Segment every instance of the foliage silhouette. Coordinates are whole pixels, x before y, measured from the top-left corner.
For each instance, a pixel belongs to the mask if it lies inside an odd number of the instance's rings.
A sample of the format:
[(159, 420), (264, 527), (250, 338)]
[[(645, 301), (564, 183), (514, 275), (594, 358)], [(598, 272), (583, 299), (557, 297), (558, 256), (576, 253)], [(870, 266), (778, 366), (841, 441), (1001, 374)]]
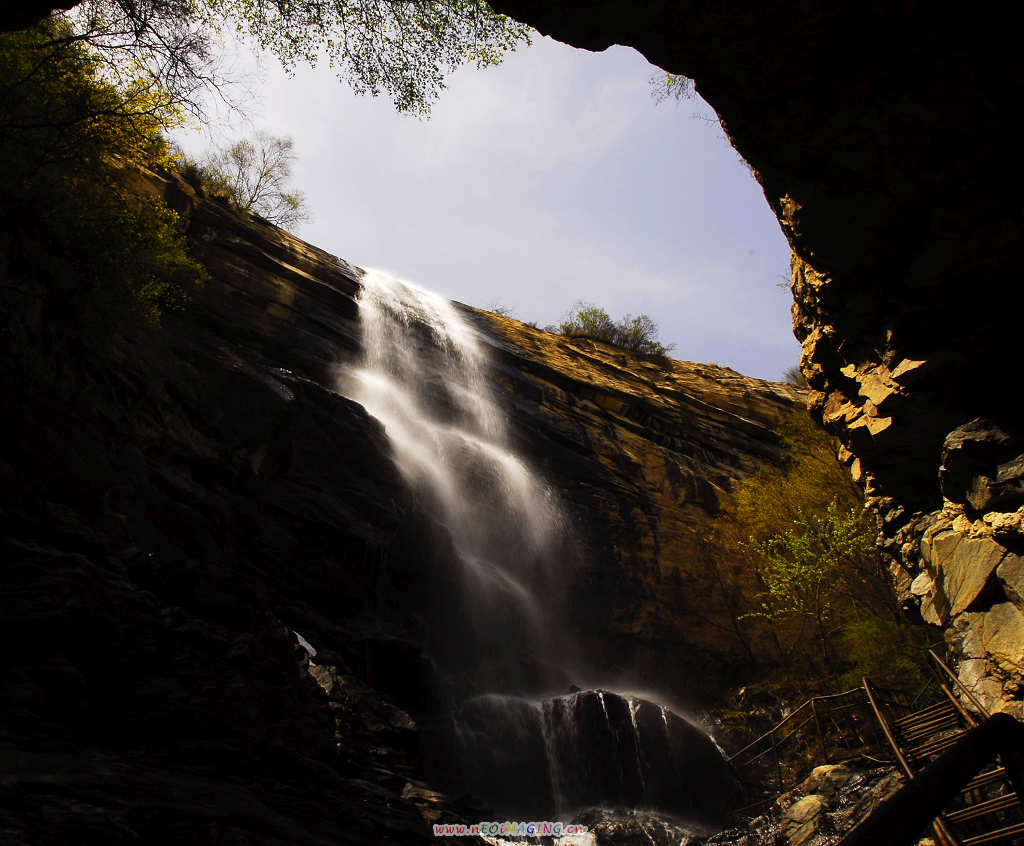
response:
[(121, 73), (125, 67), (141, 68), (195, 115), (204, 116), (203, 94), (214, 91), (224, 96), (224, 74), (218, 63), (215, 39), (230, 31), (244, 36), (274, 54), (288, 71), (300, 64), (315, 65), (323, 55), (356, 93), (389, 96), (399, 111), (425, 115), (443, 88), (446, 74), (466, 62), (481, 67), (497, 63), (520, 43), (529, 42), (529, 28), (494, 12), (484, 0), (295, 0), (286, 3), (269, 0), (87, 0), (67, 15), (74, 28), (71, 37), (99, 49), (113, 74)]
[(264, 132), (258, 132), (250, 139), (240, 139), (227, 147), (212, 152), (199, 163), (191, 163), (191, 172), (206, 188), (226, 195), (241, 208), (255, 212), (271, 223), (289, 229), (310, 218), (303, 193), (288, 187), (291, 176), (291, 162), (295, 159), (292, 139), (272, 136)]
[(635, 316), (628, 314), (618, 321), (614, 321), (605, 310), (592, 304), (580, 301), (570, 310), (557, 327), (559, 333), (568, 337), (582, 337), (602, 341), (632, 352), (664, 359), (675, 346), (662, 344), (657, 338), (657, 325), (646, 313)]
[(5, 272), (11, 314), (25, 314), (26, 298), (36, 300), (42, 314), (98, 329), (131, 312), (157, 324), (163, 310), (182, 306), (189, 286), (204, 279), (204, 270), (188, 256), (179, 219), (160, 199), (144, 191), (135, 175), (141, 167), (167, 164), (170, 154), (159, 130), (179, 117), (173, 102), (145, 75), (115, 85), (102, 75), (102, 64), (86, 45), (66, 40), (70, 30), (65, 23), (52, 21), (28, 31), (0, 34), (0, 188), (0, 214), (7, 243)]

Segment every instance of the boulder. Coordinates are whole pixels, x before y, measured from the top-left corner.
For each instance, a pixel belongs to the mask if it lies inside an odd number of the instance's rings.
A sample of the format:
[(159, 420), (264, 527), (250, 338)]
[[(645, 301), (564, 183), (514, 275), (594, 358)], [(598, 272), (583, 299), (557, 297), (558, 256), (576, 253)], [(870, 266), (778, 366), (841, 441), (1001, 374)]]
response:
[(815, 767), (809, 776), (801, 784), (799, 789), (806, 794), (819, 794), (827, 796), (831, 796), (848, 783), (854, 778), (854, 773), (846, 766), (842, 764), (829, 764)]
[(592, 806), (653, 809), (708, 821), (725, 821), (736, 795), (735, 783), (721, 753), (707, 733), (662, 705), (601, 690), (588, 690), (548, 699), (530, 700), (512, 696), (484, 695), (465, 702), (456, 714), (454, 730), (455, 769), (447, 773), (451, 791), (472, 792), (504, 814), (565, 814)]
[(802, 798), (791, 806), (784, 814), (782, 820), (782, 833), (789, 846), (803, 846), (814, 838), (825, 818), (824, 813), (828, 808), (828, 801), (824, 796), (812, 794)]

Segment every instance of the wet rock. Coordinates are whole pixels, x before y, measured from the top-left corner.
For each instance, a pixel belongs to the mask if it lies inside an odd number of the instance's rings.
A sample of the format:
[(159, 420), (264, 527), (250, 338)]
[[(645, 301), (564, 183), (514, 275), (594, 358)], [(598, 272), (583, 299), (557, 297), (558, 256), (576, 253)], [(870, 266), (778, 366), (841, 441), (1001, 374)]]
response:
[[(486, 333), (496, 358), (497, 382), (504, 393), (516, 442), (558, 490), (571, 515), (573, 542), (563, 566), (577, 570), (577, 583), (587, 586), (564, 604), (566, 621), (588, 642), (586, 652), (601, 657), (591, 674), (593, 678), (626, 677), (640, 690), (653, 689), (696, 707), (723, 695), (731, 677), (739, 682), (748, 657), (740, 640), (721, 636), (735, 615), (717, 581), (705, 540), (716, 518), (728, 520), (731, 490), (760, 464), (780, 461), (781, 445), (774, 431), (788, 415), (804, 415), (802, 392), (792, 386), (751, 379), (718, 365), (624, 359), (621, 349), (540, 332), (510, 317), (474, 312), (476, 322)], [(749, 592), (758, 591), (751, 572), (737, 577), (750, 578)], [(712, 625), (692, 625), (697, 619), (714, 621)], [(665, 674), (667, 663), (677, 671)]]
[(800, 790), (809, 795), (814, 794), (821, 794), (827, 796), (832, 796), (854, 778), (855, 774), (850, 768), (842, 764), (832, 764), (817, 766), (800, 786)]
[(772, 812), (751, 820), (743, 825), (709, 837), (701, 842), (709, 846), (824, 846), (837, 842), (837, 837), (847, 832), (863, 819), (902, 783), (892, 768), (858, 769), (851, 765), (823, 765), (815, 768), (805, 781), (789, 794), (779, 797)]
[(735, 797), (735, 784), (721, 754), (705, 732), (662, 706), (642, 699), (628, 699), (607, 691), (584, 691), (566, 696), (532, 702), (518, 697), (486, 695), (465, 702), (456, 716), (454, 740), (458, 765), (449, 792), (473, 792), (505, 814), (534, 813), (564, 814), (590, 805), (625, 808), (641, 807), (710, 822), (725, 819)]
[(822, 796), (812, 794), (803, 797), (792, 805), (783, 815), (781, 825), (783, 835), (790, 846), (804, 846), (813, 839), (818, 832), (824, 819), (823, 813), (828, 807), (827, 800)]
[[(632, 846), (639, 843), (648, 846), (698, 846), (703, 842), (706, 831), (703, 826), (643, 811), (619, 812), (604, 808), (584, 811), (574, 817), (574, 822), (586, 825), (594, 846)], [(589, 842), (581, 839), (583, 843)]]

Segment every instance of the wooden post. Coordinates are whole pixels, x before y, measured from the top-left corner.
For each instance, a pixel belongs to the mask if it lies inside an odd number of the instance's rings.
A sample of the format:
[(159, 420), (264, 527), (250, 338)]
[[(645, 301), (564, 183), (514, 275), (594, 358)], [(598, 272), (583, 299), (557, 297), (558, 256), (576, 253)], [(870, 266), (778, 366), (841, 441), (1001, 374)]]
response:
[(826, 748), (825, 740), (819, 715), (817, 709), (817, 698), (811, 698), (811, 706), (812, 714), (815, 724), (820, 746), (821, 752), (827, 762), (831, 763), (831, 752), (829, 748)]

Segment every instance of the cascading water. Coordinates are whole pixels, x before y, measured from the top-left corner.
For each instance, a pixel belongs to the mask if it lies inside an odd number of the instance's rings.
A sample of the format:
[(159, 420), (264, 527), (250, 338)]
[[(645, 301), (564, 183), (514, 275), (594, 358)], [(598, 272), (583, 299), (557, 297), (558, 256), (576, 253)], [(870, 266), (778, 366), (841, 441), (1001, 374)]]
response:
[(570, 814), (582, 808), (598, 806), (643, 807), (712, 819), (724, 819), (733, 793), (732, 777), (722, 756), (707, 734), (666, 708), (646, 700), (602, 690), (588, 690), (540, 700), (490, 695), (476, 696), (462, 704), (458, 714), (460, 758), (468, 769), (465, 781), (478, 794), (514, 813)]
[[(384, 425), (399, 470), (449, 534), (463, 572), (462, 595), (445, 597), (447, 608), (471, 619), (473, 638), (452, 637), (459, 662), (483, 661), (511, 690), (536, 685), (539, 676), (549, 675), (538, 669), (540, 648), (550, 642), (552, 619), (540, 589), (555, 577), (550, 564), (561, 538), (559, 511), (551, 491), (509, 448), (504, 415), (494, 401), (487, 377), (485, 352), (476, 331), (449, 300), (416, 285), (370, 269), (363, 276), (359, 304), (365, 354), (362, 367), (341, 372), (339, 390), (361, 404)], [(532, 666), (532, 672), (523, 671), (524, 662)]]
[[(363, 278), (359, 304), (365, 354), (361, 366), (340, 371), (338, 390), (361, 404), (384, 425), (398, 468), (434, 519), (446, 529), (459, 565), (457, 582), (432, 610), (434, 628), (447, 629), (447, 637), (434, 637), (435, 659), (463, 683), (455, 685), (458, 699), (445, 752), (454, 789), (478, 793), (497, 807), (531, 816), (566, 812), (605, 801), (718, 814), (731, 785), (723, 760), (705, 733), (660, 705), (598, 689), (551, 696), (567, 689), (572, 677), (566, 636), (558, 631), (559, 573), (567, 557), (567, 536), (554, 494), (512, 450), (503, 413), (492, 395), (485, 346), (475, 329), (452, 302), (409, 282), (369, 269)], [(701, 785), (688, 787), (681, 775), (690, 763), (699, 765)]]

